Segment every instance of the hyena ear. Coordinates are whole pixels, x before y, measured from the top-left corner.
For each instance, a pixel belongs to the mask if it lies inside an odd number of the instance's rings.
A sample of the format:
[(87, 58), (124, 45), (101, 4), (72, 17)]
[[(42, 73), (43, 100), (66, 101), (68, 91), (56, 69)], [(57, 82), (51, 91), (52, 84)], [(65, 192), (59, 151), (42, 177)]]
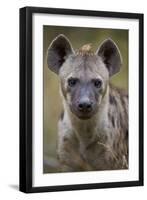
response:
[(100, 46), (97, 51), (97, 55), (99, 55), (102, 59), (106, 66), (109, 72), (109, 76), (111, 76), (115, 74), (120, 71), (120, 70), (122, 63), (122, 58), (119, 50), (117, 46), (114, 42), (113, 40), (109, 39), (108, 39), (104, 41)]
[(57, 36), (51, 43), (48, 49), (47, 56), (47, 63), (49, 68), (54, 72), (58, 74), (60, 68), (66, 59), (68, 55), (72, 54), (73, 53), (73, 49), (71, 44), (67, 37), (62, 34), (61, 34)]

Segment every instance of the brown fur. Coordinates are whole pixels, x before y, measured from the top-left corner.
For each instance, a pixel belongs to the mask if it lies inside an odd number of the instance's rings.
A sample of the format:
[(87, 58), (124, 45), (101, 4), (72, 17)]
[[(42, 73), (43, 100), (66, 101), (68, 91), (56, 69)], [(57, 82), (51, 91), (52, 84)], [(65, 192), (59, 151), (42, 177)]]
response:
[[(120, 169), (124, 169), (128, 168), (128, 109), (126, 104), (125, 105), (121, 102), (128, 100), (128, 98), (124, 91), (118, 90), (110, 87), (109, 94), (107, 90), (108, 98), (104, 97), (108, 100), (108, 108), (107, 113), (104, 113), (104, 119), (100, 123), (104, 125), (99, 126), (99, 116), (103, 116), (102, 109), (100, 115), (96, 115), (91, 119), (86, 122), (86, 124), (74, 116), (69, 110), (65, 110), (65, 118), (59, 122), (59, 136), (60, 140), (58, 143), (58, 152), (60, 160), (63, 165), (63, 170), (77, 171), (90, 170), (101, 170)], [(67, 121), (66, 114), (69, 115), (69, 119), (70, 123)], [(62, 130), (64, 131), (62, 135)]]
[[(60, 35), (53, 40), (48, 50), (48, 65), (51, 70), (58, 74), (60, 78), (61, 94), (63, 101), (63, 105), (64, 109), (58, 124), (58, 155), (63, 171), (107, 170), (122, 169), (128, 168), (128, 97), (127, 93), (120, 89), (116, 88), (109, 83), (109, 79), (120, 70), (122, 63), (121, 55), (117, 46), (111, 39), (106, 40), (103, 42), (95, 53), (91, 51), (91, 44), (87, 44), (83, 46), (75, 53), (69, 40), (64, 35)], [(83, 97), (87, 99), (88, 102), (91, 102), (91, 113), (89, 116), (87, 113), (81, 114), (78, 108), (79, 103)], [(73, 88), (69, 85), (69, 81), (72, 77), (78, 81)], [(96, 88), (94, 84), (94, 80), (100, 80), (101, 84), (100, 88)]]

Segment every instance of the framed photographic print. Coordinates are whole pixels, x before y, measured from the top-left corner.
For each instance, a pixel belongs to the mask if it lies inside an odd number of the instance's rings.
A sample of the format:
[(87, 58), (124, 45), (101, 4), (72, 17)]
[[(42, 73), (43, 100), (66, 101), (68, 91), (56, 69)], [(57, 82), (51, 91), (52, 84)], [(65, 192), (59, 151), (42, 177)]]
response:
[(34, 192), (43, 192), (85, 189), (110, 188), (118, 187), (139, 186), (143, 185), (143, 14), (80, 10), (30, 7), (20, 8), (20, 191), (29, 193)]

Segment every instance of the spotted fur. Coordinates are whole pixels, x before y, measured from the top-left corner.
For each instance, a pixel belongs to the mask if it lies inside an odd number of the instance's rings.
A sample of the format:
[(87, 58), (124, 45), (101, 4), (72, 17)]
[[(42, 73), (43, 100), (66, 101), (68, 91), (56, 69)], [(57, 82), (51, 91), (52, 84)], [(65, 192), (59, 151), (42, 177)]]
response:
[[(60, 79), (60, 87), (64, 110), (60, 118), (58, 125), (58, 146), (57, 150), (59, 159), (62, 167), (61, 168), (62, 171), (77, 171), (100, 170), (128, 169), (128, 94), (123, 90), (116, 88), (109, 83), (109, 79), (120, 70), (122, 62), (121, 56), (117, 46), (110, 38), (102, 43), (96, 52), (91, 54), (91, 46), (85, 45), (77, 52), (74, 51), (70, 42), (65, 36), (60, 35), (56, 38), (55, 38), (49, 47), (48, 52), (48, 65), (50, 69), (59, 75)], [(95, 105), (93, 114), (89, 117), (85, 119), (81, 118), (75, 110), (74, 110), (77, 105), (77, 101), (81, 98), (81, 94), (85, 95), (83, 92), (84, 90), (87, 96), (93, 103)], [(68, 81), (70, 77), (75, 77), (79, 80), (77, 85), (74, 90), (68, 86)], [(92, 80), (99, 78), (102, 80), (102, 86), (100, 90), (93, 89)]]

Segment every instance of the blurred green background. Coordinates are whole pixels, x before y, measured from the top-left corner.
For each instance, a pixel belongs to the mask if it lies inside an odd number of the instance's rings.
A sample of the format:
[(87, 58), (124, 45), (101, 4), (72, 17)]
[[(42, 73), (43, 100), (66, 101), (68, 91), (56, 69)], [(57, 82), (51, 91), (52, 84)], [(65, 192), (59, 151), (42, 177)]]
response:
[(46, 56), (48, 47), (53, 39), (59, 34), (63, 34), (68, 37), (72, 44), (74, 49), (79, 49), (83, 45), (87, 43), (92, 43), (93, 50), (97, 50), (98, 47), (102, 41), (108, 38), (113, 39), (118, 46), (122, 55), (123, 61), (123, 65), (120, 73), (111, 78), (111, 82), (115, 85), (122, 88), (128, 89), (128, 30), (90, 28), (72, 27), (54, 26), (43, 26), (43, 56), (44, 78), (44, 89), (43, 87), (44, 94), (43, 99), (44, 97), (44, 103), (43, 114), (44, 118), (43, 123), (43, 170), (44, 173), (58, 172), (58, 163), (56, 151), (57, 131), (57, 123), (60, 116), (60, 113), (62, 109), (62, 101), (59, 94), (59, 84), (58, 80), (59, 80), (58, 76), (52, 72), (48, 69), (47, 64)]

